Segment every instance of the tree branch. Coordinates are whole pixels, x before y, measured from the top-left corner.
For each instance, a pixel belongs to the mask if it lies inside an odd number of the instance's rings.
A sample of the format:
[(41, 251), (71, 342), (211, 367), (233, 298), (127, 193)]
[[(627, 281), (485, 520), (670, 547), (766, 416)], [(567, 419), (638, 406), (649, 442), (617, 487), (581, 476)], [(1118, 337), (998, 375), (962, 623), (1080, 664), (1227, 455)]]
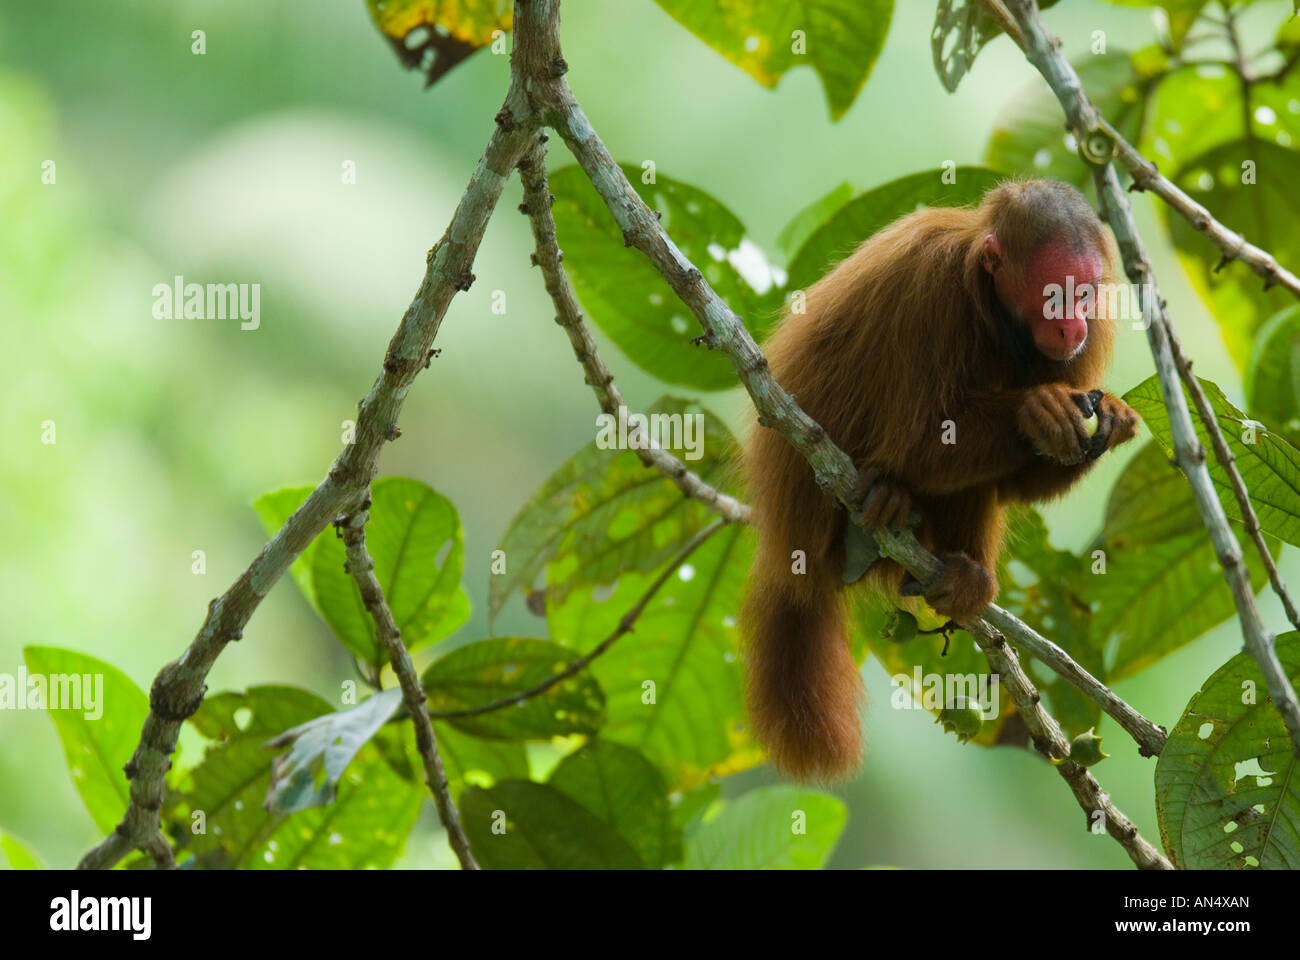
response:
[[(1112, 163), (1090, 164), (1103, 212), (1118, 241), (1129, 280), (1138, 288), (1148, 337), (1169, 416), (1176, 458), (1188, 479), (1236, 604), (1247, 649), (1258, 663), (1271, 696), (1286, 725), (1295, 755), (1300, 756), (1300, 705), (1275, 652), (1274, 639), (1264, 626), (1255, 604), (1248, 571), (1205, 464), (1205, 452), (1196, 435), (1181, 384), (1186, 383), (1225, 470), (1233, 477), (1234, 490), (1246, 491), (1212, 411), (1178, 341), (1155, 282), (1154, 274)], [(1064, 109), (1069, 127), (1081, 145), (1099, 126), (1099, 113), (1086, 97), (1077, 74), (1059, 50), (1059, 43), (1048, 36), (1035, 0), (1011, 0), (1009, 7), (1024, 32), (1026, 57), (1046, 79)], [(1262, 556), (1268, 553), (1261, 536), (1255, 539)]]
[(472, 283), (471, 266), (485, 227), (511, 171), (530, 146), (537, 123), (527, 92), (532, 73), (558, 60), (558, 23), (534, 23), (529, 7), (547, 7), (548, 0), (520, 5), (522, 29), (512, 59), (512, 82), (496, 128), (442, 239), (429, 251), (424, 279), (387, 348), (382, 371), (360, 404), (355, 440), (341, 452), (325, 477), (226, 592), (211, 602), (206, 619), (182, 657), (162, 668), (151, 686), (150, 707), (136, 751), (124, 769), (130, 782), (130, 802), (117, 830), (82, 858), (79, 868), (109, 868), (132, 848), (156, 850), (161, 835), (159, 816), (166, 792), (165, 777), (182, 723), (198, 709), (206, 689), (204, 679), (226, 644), (238, 639), (255, 609), (292, 563), (335, 516), (347, 512), (370, 485), (383, 444), (397, 435), (397, 419), (412, 381), (431, 359), (432, 344), (452, 297)]
[[(1265, 289), (1279, 284), (1300, 298), (1300, 277), (1280, 266), (1272, 255), (1265, 250), (1248, 242), (1243, 235), (1232, 231), (1214, 218), (1205, 207), (1194, 200), (1160, 173), (1155, 163), (1148, 160), (1099, 114), (1096, 118), (1097, 126), (1115, 141), (1117, 157), (1133, 178), (1132, 190), (1151, 192), (1163, 200), (1213, 243), (1223, 254), (1217, 269), (1236, 259), (1243, 262), (1264, 280)], [(1024, 49), (1023, 34), (1002, 0), (978, 0), (982, 5), (1007, 31), (1017, 45)], [(1278, 73), (1276, 78), (1281, 79), (1300, 57), (1299, 50)], [(1272, 81), (1274, 76), (1260, 79)], [(1008, 29), (1008, 20), (1015, 29)]]
[[(524, 189), (523, 210), (528, 216), (536, 244), (534, 262), (540, 266), (546, 286), (557, 312), (556, 321), (567, 333), (576, 357), (586, 373), (585, 382), (592, 387), (603, 412), (617, 418), (624, 401), (611, 372), (601, 359), (596, 343), (584, 322), (580, 307), (562, 264), (563, 255), (557, 244), (555, 222), (550, 211), (554, 198), (549, 192), (545, 162), (544, 136), (518, 166)], [(657, 469), (676, 484), (686, 497), (700, 501), (727, 520), (749, 523), (749, 507), (710, 486), (672, 454), (647, 442), (642, 449), (631, 445), (644, 464)]]
[(337, 526), (346, 550), (345, 568), (355, 581), (401, 687), (404, 704), (414, 723), (416, 742), (426, 773), (426, 781), (434, 798), (438, 815), (448, 836), (448, 841), (464, 870), (479, 870), (450, 793), (448, 782), (436, 743), (436, 736), (426, 710), (427, 699), (410, 655), (401, 640), (400, 631), (384, 596), (382, 587), (373, 571), (374, 563), (366, 548), (365, 527), (369, 517), (370, 495), (368, 490), (358, 506), (350, 515), (339, 519)]

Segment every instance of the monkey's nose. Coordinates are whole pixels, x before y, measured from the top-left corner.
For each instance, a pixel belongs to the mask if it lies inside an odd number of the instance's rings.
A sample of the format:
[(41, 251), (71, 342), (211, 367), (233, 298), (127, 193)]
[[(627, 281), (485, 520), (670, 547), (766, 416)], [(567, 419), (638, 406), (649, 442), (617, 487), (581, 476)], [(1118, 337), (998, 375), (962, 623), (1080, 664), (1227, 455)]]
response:
[(1086, 322), (1081, 320), (1073, 320), (1062, 323), (1058, 331), (1060, 335), (1064, 352), (1067, 358), (1076, 354), (1086, 342), (1088, 331)]

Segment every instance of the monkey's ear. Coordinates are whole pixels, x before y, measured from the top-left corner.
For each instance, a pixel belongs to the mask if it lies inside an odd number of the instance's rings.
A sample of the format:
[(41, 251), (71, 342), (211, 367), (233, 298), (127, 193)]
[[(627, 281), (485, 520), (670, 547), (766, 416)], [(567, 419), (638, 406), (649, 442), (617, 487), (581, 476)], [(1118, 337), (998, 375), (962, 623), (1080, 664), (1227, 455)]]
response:
[(995, 235), (989, 234), (984, 239), (981, 257), (981, 262), (986, 271), (992, 274), (1001, 266), (1003, 258), (1003, 251), (1000, 243)]

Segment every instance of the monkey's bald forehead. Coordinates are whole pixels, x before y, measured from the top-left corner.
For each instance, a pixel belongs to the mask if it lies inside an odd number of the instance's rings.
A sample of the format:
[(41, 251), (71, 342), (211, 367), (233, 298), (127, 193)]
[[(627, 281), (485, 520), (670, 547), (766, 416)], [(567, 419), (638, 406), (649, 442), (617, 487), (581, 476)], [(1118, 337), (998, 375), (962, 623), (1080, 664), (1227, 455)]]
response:
[(1105, 228), (1086, 198), (1072, 185), (1057, 180), (1035, 178), (1004, 182), (986, 194), (983, 205), (990, 215), (990, 227), (1014, 259), (1024, 260), (1045, 244), (1064, 239), (1077, 254), (1105, 250)]

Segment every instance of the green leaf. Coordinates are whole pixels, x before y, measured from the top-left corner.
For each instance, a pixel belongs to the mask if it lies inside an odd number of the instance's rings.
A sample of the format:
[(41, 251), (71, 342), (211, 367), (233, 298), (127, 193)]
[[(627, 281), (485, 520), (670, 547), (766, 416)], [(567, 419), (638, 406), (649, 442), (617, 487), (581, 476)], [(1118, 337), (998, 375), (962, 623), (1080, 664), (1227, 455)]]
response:
[[(272, 814), (261, 807), (270, 787), (272, 755), (265, 742), (284, 731), (331, 712), (330, 705), (309, 692), (290, 687), (262, 686), (240, 693), (224, 693), (206, 701), (192, 720), (202, 733), (219, 732), (220, 741), (207, 749), (203, 760), (192, 772), (192, 786), (181, 799), (185, 808), (177, 810), (177, 846), (195, 856), (199, 866), (215, 868), (293, 869), (386, 869), (400, 853), (422, 805), (423, 785), (402, 779), (371, 744), (360, 750), (339, 783), (337, 798), (328, 807), (313, 807), (290, 815)], [(201, 822), (205, 832), (192, 832)]]
[[(468, 786), (488, 787), (503, 779), (526, 779), (531, 775), (525, 744), (518, 742), (485, 740), (462, 733), (445, 723), (436, 721), (432, 726), (453, 802), (458, 802), (459, 795)], [(425, 779), (423, 763), (416, 746), (413, 724), (404, 721), (385, 725), (371, 741), (398, 775), (408, 782), (424, 784)]]
[[(462, 646), (435, 661), (424, 673), (422, 681), (432, 711), (439, 712), (475, 708), (533, 688), (565, 669), (579, 654), (549, 640), (513, 637), (484, 640)], [(474, 716), (446, 718), (446, 722), (470, 735), (500, 739), (547, 739), (553, 736), (596, 733), (604, 717), (604, 698), (598, 683), (584, 670), (532, 697), (514, 705)]]
[[(446, 637), (469, 618), (469, 600), (460, 582), (463, 564), (463, 535), (456, 509), (451, 502), (420, 481), (402, 477), (385, 477), (372, 483), (372, 505), (366, 531), (367, 548), (374, 561), (374, 570), (407, 648), (414, 650)], [(346, 647), (366, 663), (380, 667), (387, 659), (375, 635), (374, 624), (352, 575), (345, 570), (346, 554), (342, 540), (328, 530), (319, 538), (312, 560), (312, 584), (323, 616)]]
[[(625, 248), (622, 233), (581, 168), (570, 165), (551, 174), (550, 188), (556, 199), (553, 206), (559, 241), (576, 291), (590, 317), (631, 360), (660, 380), (706, 390), (735, 387), (736, 375), (725, 353), (692, 344), (703, 331), (689, 309), (682, 303), (653, 265), (637, 250)], [(661, 215), (661, 225), (684, 255), (699, 268), (717, 294), (741, 317), (752, 336), (761, 341), (774, 321), (782, 302), (773, 271), (764, 254), (748, 238), (743, 224), (729, 209), (700, 189), (657, 173), (653, 183), (642, 182), (648, 172), (628, 164), (621, 168), (646, 204)]]
[[(73, 781), (100, 832), (108, 833), (116, 827), (128, 804), (129, 786), (123, 768), (135, 752), (149, 708), (148, 697), (130, 678), (107, 662), (67, 649), (31, 646), (24, 648), (29, 690), (15, 689), (16, 696), (25, 696), (29, 707), (33, 706), (31, 683), (40, 678), (40, 707), (48, 710), (58, 732)], [(55, 702), (79, 704), (77, 709), (53, 709)], [(0, 705), (4, 704), (3, 687), (0, 687)]]
[(314, 806), (325, 806), (335, 800), (339, 781), (357, 753), (395, 712), (402, 702), (402, 690), (396, 687), (375, 694), (356, 707), (315, 718), (282, 734), (283, 743), (291, 744), (290, 751), (272, 761), (272, 779), (265, 806), (273, 813), (291, 813)]
[[(1300, 545), (1300, 451), (1257, 421), (1248, 418), (1227, 400), (1220, 388), (1211, 381), (1198, 378), (1243, 480), (1263, 531), (1293, 545)], [(1172, 434), (1157, 377), (1153, 376), (1124, 395), (1124, 400), (1137, 410), (1166, 454), (1173, 456)], [(1201, 444), (1209, 451), (1207, 465), (1224, 509), (1230, 518), (1243, 519), (1226, 473), (1214, 456), (1204, 427), (1189, 398), (1187, 402)]]
[[(1140, 671), (1197, 638), (1236, 613), (1233, 598), (1187, 482), (1156, 443), (1149, 443), (1130, 461), (1112, 489), (1101, 534), (1092, 547), (1104, 551), (1105, 573), (1082, 573), (1078, 585), (1093, 609), (1094, 643), (1105, 650), (1106, 676), (1111, 682)], [(1253, 588), (1258, 589), (1267, 578), (1252, 547), (1244, 550)], [(1234, 524), (1238, 538), (1244, 531)]]
[[(1008, 512), (1007, 547), (998, 562), (999, 602), (1044, 636), (1051, 639), (1096, 678), (1106, 681), (1101, 651), (1093, 642), (1090, 610), (1080, 595), (1079, 578), (1087, 576), (1085, 561), (1069, 551), (1059, 550), (1051, 545), (1043, 518), (1033, 509), (1021, 506)], [(1049, 697), (1051, 712), (1072, 737), (1093, 727), (1100, 721), (1100, 706), (1067, 681), (1026, 654), (1025, 659), (1038, 686)]]
[(461, 818), (477, 860), (485, 869), (639, 869), (644, 866), (634, 849), (620, 835), (615, 828), (554, 787), (521, 780), (508, 780), (489, 788), (470, 788), (461, 797)]
[[(931, 33), (932, 55), (936, 72), (948, 93), (954, 92), (985, 45), (1003, 32), (998, 23), (977, 0), (940, 0), (937, 7), (934, 27)], [(1056, 0), (1040, 0), (1038, 6), (1043, 9), (1053, 6)]]
[(1004, 175), (978, 167), (957, 167), (954, 173), (955, 183), (945, 184), (941, 179), (943, 172), (939, 170), (921, 172), (892, 181), (865, 193), (844, 205), (807, 239), (791, 262), (787, 290), (797, 290), (809, 287), (871, 235), (901, 216), (926, 206), (957, 206), (979, 202), (985, 192), (997, 185)]
[(853, 196), (853, 187), (847, 182), (843, 182), (832, 190), (797, 213), (786, 225), (778, 236), (776, 242), (778, 248), (788, 258), (792, 258), (798, 250), (816, 230), (840, 208), (846, 204)]
[[(715, 513), (697, 501), (685, 499), (677, 485), (655, 470), (647, 469), (632, 451), (602, 450), (594, 440), (558, 469), (516, 515), (500, 544), (508, 560), (506, 572), (491, 577), (489, 584), (489, 615), (494, 619), (514, 591), (531, 589), (549, 563), (547, 597), (551, 604), (562, 603), (572, 590), (582, 586), (613, 582), (623, 573), (654, 570), (672, 556), (687, 539), (716, 519)], [(685, 400), (665, 396), (650, 407), (647, 414), (679, 418), (680, 425), (700, 425), (695, 435), (703, 444), (693, 452), (685, 448), (684, 430), (681, 442), (660, 444), (675, 453), (709, 485), (734, 493), (734, 440), (724, 424), (700, 406)]]
[[(1300, 210), (1293, 184), (1300, 181), (1300, 153), (1266, 139), (1238, 139), (1217, 145), (1182, 165), (1171, 179), (1218, 218), (1272, 254), (1282, 264), (1300, 263), (1300, 234), (1293, 227)], [(1196, 288), (1219, 323), (1230, 351), (1240, 368), (1249, 362), (1254, 338), (1266, 318), (1295, 302), (1290, 294), (1279, 287), (1264, 292), (1261, 279), (1243, 263), (1233, 263), (1216, 272), (1222, 252), (1181, 216), (1166, 212), (1166, 220), (1183, 263)], [(1245, 162), (1254, 162), (1254, 183), (1242, 183)], [(1272, 113), (1280, 118), (1290, 115), (1289, 107), (1279, 104), (1282, 114)], [(1291, 92), (1289, 102), (1296, 102), (1297, 91)]]
[(9, 870), (38, 870), (43, 868), (33, 852), (10, 834), (0, 831), (0, 853)]
[(842, 800), (828, 794), (787, 785), (755, 789), (727, 804), (715, 818), (704, 823), (687, 842), (685, 865), (688, 869), (821, 869), (830, 856), (846, 823), (847, 811)]
[[(1024, 176), (1051, 176), (1081, 187), (1091, 182), (1090, 169), (1079, 156), (1072, 136), (1065, 131), (1059, 102), (1040, 77), (1035, 79), (1016, 96), (1005, 103), (999, 114), (985, 154), (985, 161), (992, 168)], [(1108, 121), (1130, 142), (1136, 142), (1141, 132), (1153, 79), (1140, 74), (1127, 53), (1115, 52), (1101, 55), (1083, 57), (1073, 64), (1090, 99)]]
[[(273, 536), (313, 491), (314, 487), (304, 486), (283, 489), (265, 494), (254, 501), (253, 507), (268, 537)], [(311, 579), (311, 560), (315, 549), (324, 535), (317, 537), (295, 560), (290, 568), (290, 574), (312, 607), (320, 612)], [(331, 537), (333, 531), (326, 531)]]
[[(1210, 677), (1189, 702), (1159, 758), (1155, 778), (1157, 811), (1163, 843), (1176, 867), (1186, 869), (1300, 869), (1300, 774), (1281, 715), (1273, 704), (1257, 664), (1251, 656), (1243, 652), (1233, 657)], [(1300, 684), (1300, 636), (1294, 632), (1277, 638), (1276, 653), (1293, 687)]]
[[(671, 786), (688, 788), (710, 779), (757, 765), (763, 756), (748, 736), (742, 702), (742, 682), (735, 618), (754, 550), (753, 531), (746, 527), (734, 526), (721, 530), (700, 547), (654, 597), (636, 622), (633, 633), (618, 640), (589, 667), (605, 692), (608, 709), (600, 737), (636, 747), (664, 770)], [(575, 592), (564, 605), (549, 610), (551, 636), (576, 650), (589, 651), (614, 631), (622, 617), (640, 600), (656, 577), (629, 572), (620, 577), (611, 592), (604, 589)]]
[(1300, 307), (1294, 306), (1277, 314), (1259, 331), (1245, 381), (1245, 391), (1248, 409), (1252, 415), (1275, 426), (1284, 437), (1293, 444), (1300, 443)]
[[(454, 802), (459, 802), (459, 796), (468, 786), (489, 787), (506, 779), (528, 779), (530, 771), (526, 748), (523, 743), (495, 740), (484, 740), (461, 732), (444, 722), (435, 721), (434, 727), (439, 753), (442, 759)], [(408, 735), (413, 747), (413, 730)]]
[(548, 778), (548, 785), (564, 793), (616, 830), (638, 854), (646, 868), (657, 869), (682, 858), (682, 830), (674, 822), (663, 777), (659, 770), (637, 751), (616, 743), (599, 740), (564, 758)]
[(746, 71), (764, 86), (774, 89), (785, 72), (807, 61), (822, 80), (833, 120), (841, 119), (863, 87), (881, 51), (892, 16), (894, 0), (751, 0), (745, 3), (703, 3), (692, 0), (656, 0), (661, 7), (729, 61)]

